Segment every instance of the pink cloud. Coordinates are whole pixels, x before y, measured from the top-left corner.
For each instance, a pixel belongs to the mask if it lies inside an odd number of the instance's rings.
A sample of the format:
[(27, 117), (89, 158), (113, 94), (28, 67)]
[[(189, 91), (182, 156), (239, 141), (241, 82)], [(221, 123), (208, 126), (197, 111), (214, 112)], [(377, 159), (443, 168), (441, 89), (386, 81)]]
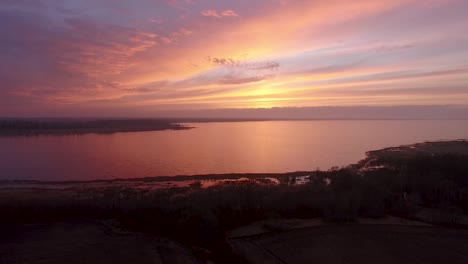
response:
[(209, 17), (223, 18), (221, 17), (239, 17), (239, 16), (235, 11), (231, 10), (218, 11), (213, 9), (206, 9), (208, 10), (204, 10), (200, 13), (204, 16)]
[(170, 44), (176, 42), (185, 37), (187, 37), (193, 34), (193, 31), (190, 30), (186, 28), (183, 27), (169, 34), (168, 36), (164, 37), (160, 37), (159, 40), (160, 40), (165, 44)]
[(224, 10), (221, 14), (221, 16), (232, 17), (237, 17), (239, 16), (235, 11), (231, 10)]
[(220, 17), (220, 15), (216, 12), (218, 11), (210, 9), (208, 10), (204, 10), (200, 13), (204, 16), (211, 17)]
[(56, 62), (64, 69), (73, 73), (78, 73), (90, 77), (94, 77), (112, 74), (118, 74), (125, 70), (130, 64), (128, 59), (137, 53), (156, 45), (156, 34), (121, 27), (111, 26), (98, 26), (80, 19), (69, 19), (67, 21), (69, 28), (75, 34), (55, 40), (54, 45), (57, 45), (59, 53), (54, 54), (56, 58)]

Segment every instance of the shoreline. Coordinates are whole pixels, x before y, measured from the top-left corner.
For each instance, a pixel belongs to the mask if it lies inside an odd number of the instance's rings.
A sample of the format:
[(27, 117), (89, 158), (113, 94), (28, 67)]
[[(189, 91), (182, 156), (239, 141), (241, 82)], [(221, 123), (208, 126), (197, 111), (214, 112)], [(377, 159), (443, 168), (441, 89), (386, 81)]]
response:
[(59, 136), (76, 135), (99, 134), (105, 135), (108, 134), (134, 132), (143, 132), (173, 130), (187, 130), (197, 128), (186, 124), (221, 123), (258, 122), (303, 122), (326, 121), (427, 121), (431, 120), (444, 121), (466, 121), (466, 118), (455, 118), (451, 119), (443, 118), (377, 118), (277, 118), (188, 118), (180, 117), (168, 118), (164, 117), (150, 118), (16, 118), (0, 117), (0, 137), (18, 137), (41, 136)]
[(187, 130), (193, 128), (172, 120), (160, 119), (105, 119), (83, 120), (76, 120), (68, 119), (64, 120), (18, 119), (0, 119), (0, 137), (43, 136), (59, 136), (74, 135), (97, 134), (111, 134), (116, 133), (141, 132), (171, 130)]
[(46, 184), (69, 184), (104, 183), (127, 182), (145, 182), (149, 183), (156, 182), (178, 181), (197, 180), (219, 180), (223, 179), (228, 180), (233, 180), (243, 178), (251, 179), (260, 178), (269, 178), (274, 177), (281, 178), (303, 176), (303, 174), (311, 174), (317, 171), (294, 171), (296, 172), (272, 173), (231, 173), (209, 174), (180, 175), (172, 176), (138, 177), (140, 178), (121, 178), (107, 179), (85, 180), (56, 181), (38, 180), (32, 180), (10, 179), (0, 180), (0, 185), (9, 183), (28, 184), (39, 184), (37, 185)]

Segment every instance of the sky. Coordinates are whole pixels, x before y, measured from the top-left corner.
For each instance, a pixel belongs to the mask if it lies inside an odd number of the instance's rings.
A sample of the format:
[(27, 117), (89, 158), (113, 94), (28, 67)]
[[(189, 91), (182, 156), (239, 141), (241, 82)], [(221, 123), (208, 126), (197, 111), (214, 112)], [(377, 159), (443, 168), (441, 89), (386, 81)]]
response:
[(344, 107), (358, 107), (421, 106), (468, 107), (468, 0), (284, 0), (62, 0), (1, 0), (0, 8), (0, 116), (148, 116), (174, 112), (185, 115), (206, 110), (275, 108), (280, 109), (333, 106)]

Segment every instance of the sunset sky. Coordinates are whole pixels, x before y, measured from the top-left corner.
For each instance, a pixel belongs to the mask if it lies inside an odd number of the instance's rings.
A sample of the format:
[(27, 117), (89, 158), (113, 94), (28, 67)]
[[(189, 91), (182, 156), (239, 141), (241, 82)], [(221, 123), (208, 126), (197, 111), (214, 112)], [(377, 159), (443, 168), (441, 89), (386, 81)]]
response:
[(187, 111), (204, 109), (336, 106), (448, 105), (455, 106), (468, 106), (468, 1), (462, 0), (235, 0), (1, 0), (0, 8), (0, 116), (72, 115), (149, 115), (167, 111)]

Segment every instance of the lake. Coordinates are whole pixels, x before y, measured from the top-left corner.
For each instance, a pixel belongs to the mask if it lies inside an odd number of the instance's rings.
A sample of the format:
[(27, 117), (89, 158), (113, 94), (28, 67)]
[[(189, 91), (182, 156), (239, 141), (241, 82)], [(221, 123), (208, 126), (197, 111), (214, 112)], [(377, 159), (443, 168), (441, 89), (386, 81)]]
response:
[(468, 139), (468, 120), (390, 120), (380, 121), (370, 120), (360, 121), (356, 120), (340, 121), (278, 121), (244, 122), (194, 123), (187, 125), (196, 127), (192, 130), (141, 132), (56, 136), (0, 137), (0, 180), (11, 180), (15, 179), (56, 181), (105, 179), (204, 174), (282, 172), (314, 170), (318, 168), (325, 170), (333, 166), (344, 166), (364, 158), (366, 151), (399, 145), (438, 140)]

